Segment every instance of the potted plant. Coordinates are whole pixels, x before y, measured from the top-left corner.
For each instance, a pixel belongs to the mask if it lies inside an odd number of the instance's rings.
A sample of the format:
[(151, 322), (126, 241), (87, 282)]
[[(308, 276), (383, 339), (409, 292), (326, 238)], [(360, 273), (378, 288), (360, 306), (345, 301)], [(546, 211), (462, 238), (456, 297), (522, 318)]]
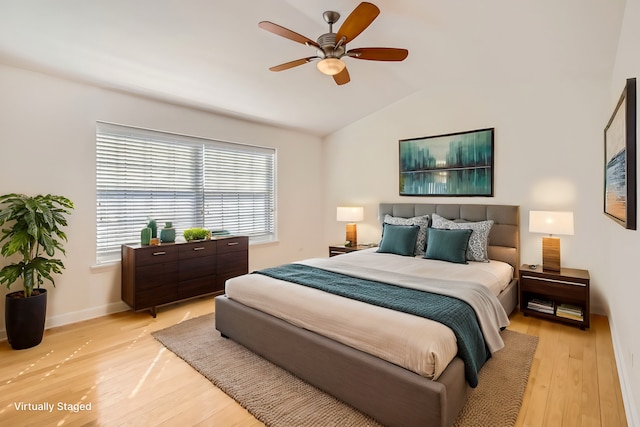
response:
[(202, 240), (207, 239), (210, 235), (209, 230), (203, 228), (197, 227), (193, 227), (184, 230), (183, 235), (186, 241), (197, 240)]
[(5, 322), (8, 340), (13, 349), (26, 349), (37, 345), (42, 341), (46, 316), (46, 289), (40, 287), (46, 279), (56, 286), (52, 275), (61, 273), (64, 266), (60, 259), (54, 258), (56, 251), (65, 254), (62, 242), (68, 239), (60, 228), (67, 225), (66, 217), (73, 208), (73, 203), (68, 198), (48, 194), (30, 197), (22, 194), (7, 194), (0, 197), (0, 227), (7, 223), (8, 227), (1, 229), (0, 241), (1, 245), (0, 254), (4, 257), (19, 257), (16, 261), (3, 267), (0, 271), (0, 285), (4, 284), (8, 288), (21, 278), (23, 289), (6, 295), (5, 302)]

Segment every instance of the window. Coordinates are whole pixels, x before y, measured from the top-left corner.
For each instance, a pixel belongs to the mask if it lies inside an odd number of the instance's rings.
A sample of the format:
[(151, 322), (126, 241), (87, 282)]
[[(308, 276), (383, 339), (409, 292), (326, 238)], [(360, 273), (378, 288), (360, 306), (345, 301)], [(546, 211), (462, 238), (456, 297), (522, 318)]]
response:
[(100, 263), (119, 259), (122, 244), (140, 242), (140, 230), (153, 218), (161, 229), (165, 222), (171, 221), (179, 236), (185, 228), (201, 227), (211, 230), (227, 230), (234, 234), (248, 235), (251, 242), (275, 240), (275, 150), (271, 149), (98, 122), (96, 135), (97, 236), (96, 261)]

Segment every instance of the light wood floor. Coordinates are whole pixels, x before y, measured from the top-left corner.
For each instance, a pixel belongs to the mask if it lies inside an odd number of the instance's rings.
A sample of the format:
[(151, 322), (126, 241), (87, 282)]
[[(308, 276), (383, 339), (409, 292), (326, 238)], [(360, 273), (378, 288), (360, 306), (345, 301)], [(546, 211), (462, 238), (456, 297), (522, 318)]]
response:
[[(126, 312), (49, 330), (41, 344), (33, 349), (15, 351), (5, 342), (0, 343), (0, 426), (76, 426), (87, 425), (110, 426), (262, 426), (260, 422), (154, 339), (149, 332), (213, 311), (213, 300), (209, 297), (160, 308), (156, 320), (146, 313)], [(584, 330), (514, 314), (509, 329), (538, 336), (540, 338), (517, 426), (626, 426), (626, 423), (607, 318), (593, 316), (591, 330)], [(18, 409), (20, 402), (33, 405), (47, 402), (53, 405), (53, 411)], [(90, 410), (62, 411), (59, 404), (76, 405), (90, 405)]]

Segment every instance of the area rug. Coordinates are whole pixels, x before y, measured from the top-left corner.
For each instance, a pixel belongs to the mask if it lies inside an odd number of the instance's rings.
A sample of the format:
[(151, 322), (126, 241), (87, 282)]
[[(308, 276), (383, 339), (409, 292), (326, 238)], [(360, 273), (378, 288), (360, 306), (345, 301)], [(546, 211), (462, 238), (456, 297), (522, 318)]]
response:
[[(303, 381), (231, 340), (222, 338), (216, 329), (214, 315), (209, 314), (151, 333), (156, 339), (244, 407), (259, 420), (268, 426), (279, 427), (303, 426), (307, 427), (348, 426), (382, 426), (373, 419)], [(471, 391), (469, 398), (454, 425), (458, 427), (485, 426), (511, 427), (515, 424), (528, 378), (538, 338), (506, 330), (501, 333), (506, 347), (497, 353), (484, 365), (479, 374), (479, 386)]]

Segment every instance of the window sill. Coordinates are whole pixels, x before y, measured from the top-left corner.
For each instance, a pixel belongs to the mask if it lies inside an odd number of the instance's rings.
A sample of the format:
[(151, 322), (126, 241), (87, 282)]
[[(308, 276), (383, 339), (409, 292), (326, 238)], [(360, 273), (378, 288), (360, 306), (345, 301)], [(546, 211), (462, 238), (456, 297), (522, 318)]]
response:
[(278, 240), (268, 240), (270, 241), (265, 241), (249, 242), (249, 246), (267, 246), (276, 245), (280, 243), (280, 241)]
[(95, 264), (90, 267), (90, 270), (92, 274), (97, 274), (113, 270), (119, 270), (121, 266), (121, 261), (119, 260), (114, 260), (112, 261), (111, 261), (99, 264)]

